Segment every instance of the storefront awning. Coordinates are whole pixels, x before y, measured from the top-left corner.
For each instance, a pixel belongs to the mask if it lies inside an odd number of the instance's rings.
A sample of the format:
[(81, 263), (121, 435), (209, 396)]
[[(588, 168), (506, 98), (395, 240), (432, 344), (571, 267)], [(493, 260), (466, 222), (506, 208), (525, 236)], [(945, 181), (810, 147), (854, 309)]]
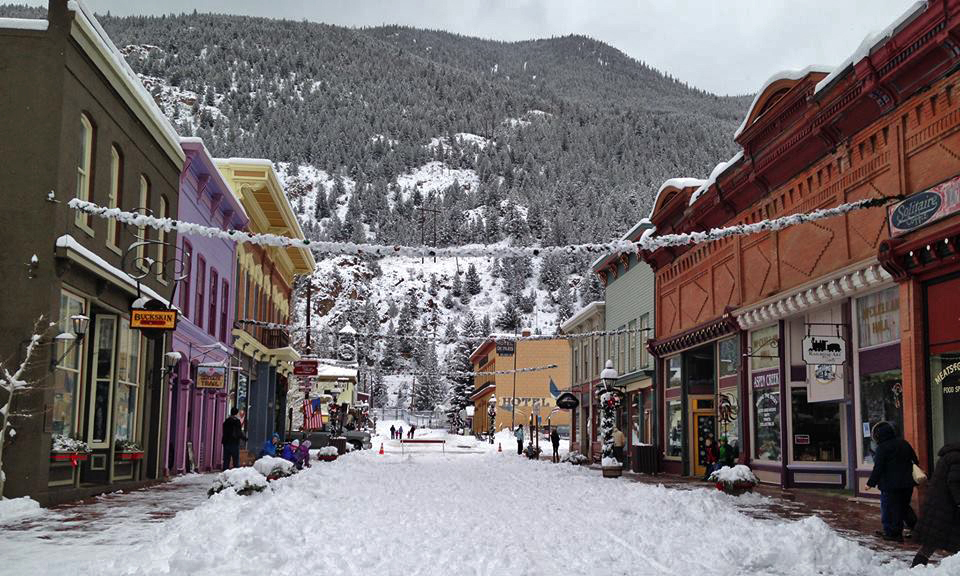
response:
[(660, 358), (691, 348), (695, 347), (730, 333), (736, 332), (737, 326), (735, 319), (729, 314), (724, 314), (720, 319), (695, 327), (677, 335), (650, 341), (648, 349), (655, 357)]
[(747, 330), (779, 319), (796, 315), (807, 309), (818, 307), (840, 299), (852, 296), (893, 279), (878, 263), (874, 261), (829, 277), (811, 286), (809, 285), (793, 291), (782, 293), (760, 304), (733, 311), (740, 328)]

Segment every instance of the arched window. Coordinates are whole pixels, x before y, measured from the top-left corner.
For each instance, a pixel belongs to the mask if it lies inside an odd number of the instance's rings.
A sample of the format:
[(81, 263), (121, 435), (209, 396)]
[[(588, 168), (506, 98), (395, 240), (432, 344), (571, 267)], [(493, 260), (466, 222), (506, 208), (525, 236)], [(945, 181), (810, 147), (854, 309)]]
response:
[[(143, 243), (149, 239), (149, 234), (148, 229), (144, 226), (140, 226), (137, 233), (138, 239), (138, 243), (136, 252), (137, 256), (137, 265), (141, 270), (148, 271), (149, 269), (145, 261), (146, 255), (146, 244)], [(140, 185), (138, 213), (147, 214), (150, 206), (150, 183), (146, 176), (142, 174), (140, 176)]]
[[(122, 208), (123, 157), (123, 156), (118, 146), (115, 144), (111, 146), (111, 159), (110, 186), (108, 202), (108, 208)], [(119, 220), (107, 221), (107, 245), (112, 248), (118, 251), (121, 249), (121, 224)]]
[(205, 299), (206, 263), (203, 255), (197, 255), (197, 262), (196, 292), (194, 318), (194, 322), (197, 327), (202, 328), (205, 314)]
[(209, 277), (209, 293), (207, 297), (209, 304), (209, 310), (207, 330), (211, 336), (216, 337), (217, 325), (217, 310), (218, 298), (217, 296), (219, 284), (219, 276), (218, 272), (215, 268), (211, 267)]
[[(158, 259), (157, 272), (158, 280), (163, 281), (163, 277), (165, 272), (165, 263), (168, 257), (168, 247), (165, 245), (167, 232), (161, 229), (158, 232), (157, 259)], [(169, 217), (169, 205), (166, 195), (160, 195), (159, 218), (165, 218)]]
[[(81, 125), (79, 133), (80, 143), (77, 170), (76, 197), (84, 201), (92, 201), (92, 189), (95, 134), (95, 128), (90, 118), (85, 114), (81, 114), (80, 121)], [(76, 211), (76, 224), (85, 230), (88, 234), (93, 235), (93, 231), (91, 227), (91, 215), (84, 212)]]

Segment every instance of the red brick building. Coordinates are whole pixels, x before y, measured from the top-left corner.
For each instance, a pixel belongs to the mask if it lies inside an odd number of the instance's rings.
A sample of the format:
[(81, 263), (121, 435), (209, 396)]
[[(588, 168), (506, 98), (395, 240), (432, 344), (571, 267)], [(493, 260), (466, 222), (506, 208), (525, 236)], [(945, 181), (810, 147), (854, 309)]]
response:
[(743, 151), (715, 169), (708, 180), (676, 179), (663, 184), (650, 217), (658, 234), (695, 231), (755, 222), (875, 197), (910, 196), (904, 206), (867, 209), (782, 230), (642, 253), (656, 272), (656, 335), (650, 347), (658, 362), (658, 442), (664, 449), (664, 468), (675, 473), (702, 474), (702, 440), (708, 433), (727, 436), (763, 481), (788, 485), (827, 485), (861, 490), (873, 464), (869, 430), (879, 419), (895, 421), (916, 448), (925, 468), (944, 441), (960, 441), (960, 387), (951, 383), (960, 376), (960, 303), (949, 295), (960, 289), (960, 269), (956, 241), (960, 231), (958, 174), (960, 167), (960, 0), (917, 4), (837, 69), (810, 68), (776, 75), (762, 87), (735, 138)]

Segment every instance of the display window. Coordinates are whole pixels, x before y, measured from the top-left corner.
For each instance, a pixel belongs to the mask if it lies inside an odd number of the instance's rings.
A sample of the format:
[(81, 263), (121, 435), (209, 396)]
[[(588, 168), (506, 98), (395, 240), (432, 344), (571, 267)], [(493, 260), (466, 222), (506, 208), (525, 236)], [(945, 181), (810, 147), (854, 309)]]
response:
[[(63, 356), (58, 365), (55, 374), (53, 388), (52, 421), (52, 433), (72, 437), (76, 430), (78, 392), (81, 380), (83, 354), (85, 346), (83, 341), (67, 340), (65, 345), (66, 353), (60, 352)], [(63, 291), (60, 298), (60, 311), (58, 325), (60, 333), (72, 333), (73, 327), (72, 316), (84, 314), (85, 300), (69, 292)]]
[(667, 402), (666, 419), (666, 425), (667, 442), (666, 457), (671, 458), (680, 458), (682, 455), (682, 441), (683, 437), (682, 416), (682, 404), (680, 400), (671, 400)]
[(842, 428), (840, 404), (835, 402), (809, 402), (807, 396), (807, 388), (795, 387), (791, 389), (791, 411), (793, 462), (842, 462)]
[(781, 461), (780, 377), (779, 364), (779, 326), (773, 325), (750, 332), (750, 384), (752, 400), (753, 446), (754, 458), (758, 460)]

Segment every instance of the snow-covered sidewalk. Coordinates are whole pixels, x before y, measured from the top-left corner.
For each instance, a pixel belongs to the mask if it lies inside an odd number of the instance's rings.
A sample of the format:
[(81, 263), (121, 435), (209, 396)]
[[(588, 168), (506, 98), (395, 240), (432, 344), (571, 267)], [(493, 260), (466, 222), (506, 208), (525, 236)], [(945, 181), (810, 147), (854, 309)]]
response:
[[(734, 498), (709, 489), (680, 490), (656, 485), (605, 479), (589, 468), (529, 460), (469, 437), (447, 436), (446, 455), (437, 446), (423, 445), (401, 457), (398, 442), (375, 437), (373, 450), (348, 454), (331, 463), (317, 463), (298, 475), (273, 482), (271, 491), (244, 497), (225, 492), (152, 526), (126, 522), (71, 547), (69, 534), (0, 530), (0, 557), (9, 573), (301, 575), (305, 574), (386, 575), (614, 575), (849, 575), (884, 576), (914, 574), (943, 576), (960, 573), (960, 557), (949, 558), (939, 567), (909, 571), (905, 563), (838, 534), (816, 516), (793, 521), (747, 514), (767, 500), (760, 496)], [(424, 437), (446, 437), (443, 433), (424, 431)], [(64, 555), (68, 564), (52, 561), (54, 555)], [(203, 499), (206, 483), (194, 486)], [(382, 440), (387, 454), (377, 453)], [(68, 548), (58, 549), (60, 538)]]

